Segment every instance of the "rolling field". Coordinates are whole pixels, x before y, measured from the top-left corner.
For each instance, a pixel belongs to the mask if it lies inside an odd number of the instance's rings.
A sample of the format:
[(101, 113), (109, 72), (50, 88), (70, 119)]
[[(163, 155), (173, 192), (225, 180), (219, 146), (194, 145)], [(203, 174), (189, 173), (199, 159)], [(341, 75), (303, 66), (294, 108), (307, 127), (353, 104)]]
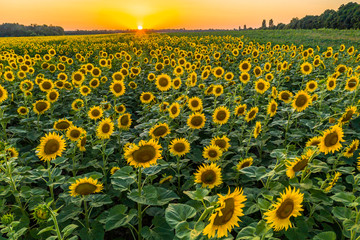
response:
[(314, 239), (360, 239), (360, 196), (359, 117), (360, 35), (357, 31), (309, 30), (259, 31), (261, 30), (201, 33), (129, 34), (19, 38), (0, 38), (0, 204), (0, 227), (3, 239), (94, 239), (289, 239), (293, 240)]

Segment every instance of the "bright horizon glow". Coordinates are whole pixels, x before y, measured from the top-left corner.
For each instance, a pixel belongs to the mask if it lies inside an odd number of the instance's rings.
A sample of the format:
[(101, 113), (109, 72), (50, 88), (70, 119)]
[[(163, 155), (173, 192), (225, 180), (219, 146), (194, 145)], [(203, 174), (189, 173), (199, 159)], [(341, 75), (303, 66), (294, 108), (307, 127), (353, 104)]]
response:
[(140, 24), (138, 27), (138, 30), (142, 30), (143, 28)]
[(294, 17), (302, 18), (307, 15), (319, 15), (327, 9), (338, 9), (341, 4), (346, 4), (350, 0), (292, 0), (251, 0), (174, 0), (170, 1), (164, 0), (139, 0), (135, 1), (115, 0), (55, 0), (51, 1), (45, 0), (0, 0), (0, 23), (17, 23), (26, 25), (35, 24), (41, 24), (60, 26), (67, 30), (137, 29), (139, 25), (147, 29), (164, 29), (169, 28), (176, 29), (180, 28), (191, 29), (228, 29), (247, 27), (257, 28), (261, 26), (262, 19), (266, 19), (267, 23), (271, 18), (277, 24), (281, 22), (287, 24)]

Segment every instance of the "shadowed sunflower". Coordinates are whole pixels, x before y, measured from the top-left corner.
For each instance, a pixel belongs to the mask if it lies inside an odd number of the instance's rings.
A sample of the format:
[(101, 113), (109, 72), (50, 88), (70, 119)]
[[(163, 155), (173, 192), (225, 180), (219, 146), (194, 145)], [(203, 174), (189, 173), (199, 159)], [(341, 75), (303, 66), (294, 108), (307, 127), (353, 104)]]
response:
[(310, 149), (304, 154), (297, 158), (293, 161), (289, 160), (286, 162), (287, 172), (286, 170), (286, 175), (291, 179), (295, 177), (296, 172), (303, 171), (308, 164), (311, 157), (312, 157), (314, 153), (315, 152)]
[(88, 112), (88, 115), (90, 119), (95, 120), (100, 119), (103, 115), (103, 109), (101, 107), (97, 106), (93, 106), (93, 108), (92, 106)]
[(231, 145), (229, 143), (230, 139), (226, 136), (225, 135), (221, 137), (215, 137), (212, 139), (210, 144), (212, 145), (216, 145), (217, 146), (224, 152), (228, 150), (228, 149)]
[(348, 146), (343, 154), (344, 156), (348, 158), (352, 157), (354, 153), (358, 148), (359, 144), (359, 140), (358, 139), (354, 139), (356, 140), (353, 140), (351, 144)]
[(39, 101), (35, 101), (37, 102), (33, 104), (33, 109), (35, 113), (39, 115), (42, 114), (47, 111), (50, 107), (50, 102), (45, 100), (37, 100)]
[(110, 118), (104, 118), (99, 124), (96, 130), (96, 136), (101, 139), (109, 139), (114, 130), (114, 124)]
[(121, 104), (122, 105), (118, 105), (114, 107), (115, 112), (122, 114), (123, 113), (127, 110), (126, 109), (125, 105)]
[(170, 153), (171, 153), (176, 156), (182, 156), (189, 152), (190, 152), (190, 143), (184, 138), (177, 138), (173, 140), (172, 140), (169, 147)]
[(199, 129), (203, 127), (204, 127), (206, 120), (205, 115), (202, 113), (192, 113), (187, 120), (187, 125), (192, 129)]
[(86, 196), (90, 194), (97, 193), (98, 193), (103, 189), (103, 185), (102, 183), (98, 183), (98, 181), (90, 177), (89, 178), (85, 177), (86, 178), (83, 178), (76, 180), (76, 182), (70, 185), (69, 188), (70, 192), (69, 190), (70, 195), (74, 197), (79, 196)]
[(122, 96), (125, 92), (126, 88), (123, 81), (114, 80), (111, 84), (110, 86), (110, 90), (114, 95), (116, 97)]
[(53, 126), (54, 129), (59, 131), (63, 131), (66, 130), (73, 125), (72, 122), (66, 119), (61, 119), (57, 121), (56, 121)]
[(50, 133), (45, 135), (45, 136), (41, 138), (40, 143), (36, 150), (37, 150), (37, 155), (41, 160), (46, 161), (50, 161), (54, 159), (58, 156), (62, 156), (63, 151), (65, 150), (66, 144), (65, 139), (61, 136), (56, 133)]
[(342, 146), (340, 142), (344, 141), (343, 138), (344, 135), (341, 127), (337, 125), (334, 125), (334, 126), (327, 130), (323, 132), (323, 134), (320, 140), (319, 147), (320, 152), (327, 154), (330, 152), (334, 152), (339, 150)]
[(20, 115), (24, 115), (23, 116), (28, 114), (29, 110), (29, 109), (23, 106), (22, 106), (18, 108), (17, 111)]
[(212, 164), (204, 164), (198, 168), (198, 169), (196, 173), (194, 173), (195, 177), (195, 183), (202, 184), (203, 189), (204, 188), (208, 187), (211, 189), (222, 184), (221, 168), (214, 163), (210, 163)]
[(254, 138), (256, 139), (260, 133), (261, 131), (261, 122), (259, 121), (257, 121), (254, 129)]
[(6, 154), (8, 158), (14, 158), (18, 157), (19, 154), (16, 148), (12, 147), (6, 149)]
[(318, 147), (320, 142), (321, 142), (321, 136), (317, 136), (313, 137), (307, 141), (306, 146), (307, 147), (313, 146)]
[(149, 134), (151, 137), (157, 139), (161, 137), (163, 138), (164, 137), (170, 133), (170, 131), (169, 127), (167, 123), (159, 123), (150, 129)]
[(256, 116), (258, 112), (258, 107), (254, 107), (252, 108), (248, 111), (246, 115), (245, 120), (248, 122), (254, 119)]
[(230, 117), (230, 112), (228, 108), (223, 106), (219, 106), (221, 107), (216, 108), (212, 116), (213, 117), (213, 121), (214, 123), (222, 125), (227, 123)]
[(276, 113), (278, 104), (277, 103), (273, 98), (268, 105), (267, 110), (267, 114), (271, 116), (269, 117), (273, 117)]
[(118, 123), (118, 125), (119, 129), (128, 130), (131, 125), (132, 121), (131, 116), (131, 114), (127, 113), (120, 115), (117, 121)]
[(212, 145), (205, 147), (203, 151), (203, 157), (211, 161), (215, 161), (219, 160), (223, 153), (221, 149), (216, 145)]
[(86, 146), (86, 142), (87, 140), (86, 135), (84, 136), (77, 142), (77, 146), (79, 149), (79, 150), (83, 152), (86, 151), (85, 144)]
[(146, 168), (156, 164), (157, 160), (161, 158), (161, 152), (162, 154), (161, 146), (153, 139), (152, 139), (148, 141), (141, 140), (138, 145), (134, 145), (133, 147), (129, 148), (126, 149), (124, 155), (129, 165), (136, 167), (142, 167)]
[(73, 110), (78, 111), (83, 107), (84, 107), (84, 101), (81, 99), (76, 99), (72, 102), (71, 106)]
[(168, 91), (171, 87), (172, 83), (171, 81), (171, 77), (166, 74), (163, 74), (159, 75), (156, 79), (156, 87), (161, 91)]
[(268, 210), (265, 214), (265, 219), (270, 226), (270, 227), (274, 228), (275, 231), (279, 231), (285, 228), (285, 230), (292, 227), (292, 224), (290, 220), (292, 216), (296, 217), (301, 215), (300, 211), (303, 211), (301, 203), (303, 202), (303, 194), (301, 194), (299, 188), (297, 191), (294, 187), (293, 191), (289, 185), (289, 187), (285, 193), (280, 193), (280, 198), (278, 198), (278, 202), (272, 205), (273, 210)]
[(299, 91), (298, 91), (294, 98), (292, 103), (292, 107), (297, 111), (300, 112), (304, 110), (308, 107), (311, 102), (311, 98), (310, 97), (307, 93), (307, 92), (301, 90)]
[(238, 163), (236, 166), (237, 171), (239, 171), (244, 168), (251, 166), (253, 163), (253, 158), (251, 157), (244, 159), (239, 162)]
[(240, 221), (239, 217), (244, 215), (243, 212), (244, 202), (246, 201), (246, 197), (243, 193), (243, 189), (236, 188), (232, 194), (229, 188), (228, 194), (224, 196), (218, 193), (219, 198), (217, 204), (219, 205), (209, 219), (210, 223), (203, 229), (203, 234), (208, 236), (210, 238), (215, 237), (216, 233), (218, 238), (225, 236), (228, 236), (228, 234), (235, 226), (239, 226), (238, 223)]
[(359, 83), (359, 79), (358, 78), (354, 76), (354, 77), (349, 78), (346, 83), (345, 88), (345, 90), (352, 91), (354, 91), (357, 87)]
[(238, 116), (242, 116), (246, 114), (247, 105), (245, 104), (242, 104), (238, 105), (235, 109), (235, 115)]
[(342, 125), (345, 123), (349, 122), (352, 118), (354, 114), (355, 116), (357, 109), (357, 107), (355, 106), (351, 106), (347, 107), (347, 108), (345, 112), (339, 120), (339, 124)]
[(279, 94), (279, 100), (284, 101), (282, 102), (288, 103), (290, 102), (292, 97), (293, 97), (293, 94), (290, 92), (286, 90), (287, 91), (281, 91)]
[(180, 104), (176, 102), (175, 102), (173, 103), (172, 103), (168, 109), (168, 113), (169, 112), (171, 118), (173, 119), (177, 117), (180, 113)]

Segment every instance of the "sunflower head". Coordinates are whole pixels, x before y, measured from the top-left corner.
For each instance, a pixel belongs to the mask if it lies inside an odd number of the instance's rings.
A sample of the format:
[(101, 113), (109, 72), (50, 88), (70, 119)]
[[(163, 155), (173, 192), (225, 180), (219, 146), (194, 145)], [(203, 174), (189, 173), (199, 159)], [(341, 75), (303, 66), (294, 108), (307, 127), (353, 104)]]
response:
[(223, 153), (223, 152), (220, 147), (219, 147), (216, 145), (212, 145), (205, 147), (203, 151), (203, 157), (211, 161), (215, 161), (219, 160)]
[(223, 152), (227, 151), (230, 146), (232, 146), (229, 143), (230, 139), (226, 136), (225, 135), (221, 137), (215, 137), (212, 139), (210, 144), (213, 145), (215, 145), (219, 147)]
[(103, 139), (109, 139), (114, 130), (114, 124), (110, 118), (104, 118), (99, 124), (96, 130), (96, 134), (98, 138)]
[(237, 166), (236, 164), (236, 169), (239, 171), (244, 168), (251, 166), (253, 163), (253, 158), (251, 157), (247, 158), (246, 158), (238, 162)]
[(248, 123), (249, 122), (255, 118), (258, 112), (258, 107), (252, 107), (247, 113), (245, 119)]
[(45, 100), (40, 100), (36, 101), (33, 105), (33, 109), (36, 114), (40, 115), (47, 111), (50, 107), (50, 102)]
[(190, 152), (190, 143), (184, 138), (178, 138), (173, 140), (172, 140), (169, 147), (171, 153), (176, 156), (182, 156)]
[(293, 100), (292, 106), (296, 111), (300, 112), (306, 109), (311, 103), (311, 98), (306, 91), (304, 91), (300, 90), (295, 96)]
[(44, 161), (50, 161), (54, 159), (59, 156), (61, 156), (66, 147), (66, 143), (64, 137), (55, 133), (49, 133), (42, 137), (40, 141), (40, 145), (37, 148), (37, 153), (36, 153), (39, 158)]
[(170, 76), (169, 76), (165, 74), (161, 74), (163, 75), (159, 75), (156, 79), (156, 84), (157, 88), (161, 91), (167, 91), (171, 88), (172, 82)]
[(152, 138), (157, 139), (162, 137), (162, 138), (169, 134), (170, 133), (170, 129), (167, 123), (159, 123), (150, 129), (149, 134)]
[(97, 106), (93, 106), (93, 108), (92, 106), (88, 112), (88, 115), (90, 119), (95, 120), (100, 119), (103, 115), (103, 109), (101, 107)]
[(127, 130), (130, 128), (132, 122), (131, 115), (132, 114), (126, 113), (121, 115), (120, 115), (117, 121), (118, 122), (118, 126), (120, 129)]
[(73, 125), (72, 122), (66, 119), (61, 119), (57, 121), (56, 121), (53, 126), (54, 129), (60, 131), (64, 131), (71, 127)]
[(70, 195), (74, 197), (79, 196), (87, 196), (87, 195), (100, 192), (103, 188), (103, 184), (102, 183), (98, 183), (98, 181), (90, 177), (88, 178), (87, 177), (79, 179), (69, 187), (70, 192), (69, 190)]
[(202, 113), (192, 113), (187, 120), (187, 125), (192, 129), (199, 129), (205, 126), (206, 119), (204, 114)]
[(137, 168), (137, 167), (141, 167), (146, 168), (156, 164), (157, 160), (161, 158), (161, 154), (162, 152), (161, 147), (158, 143), (158, 142), (153, 139), (152, 139), (148, 141), (140, 141), (138, 145), (134, 145), (133, 147), (129, 148), (126, 149), (124, 155), (129, 165), (131, 165)]
[(339, 150), (342, 147), (341, 142), (344, 141), (343, 138), (344, 135), (341, 127), (337, 125), (334, 125), (334, 126), (324, 132), (319, 144), (319, 148), (320, 152), (327, 154), (330, 152), (332, 152), (332, 153)]
[(195, 183), (202, 184), (202, 188), (208, 187), (211, 189), (215, 187), (220, 185), (222, 183), (221, 168), (214, 163), (210, 163), (212, 164), (203, 164), (203, 166), (200, 166), (195, 174)]

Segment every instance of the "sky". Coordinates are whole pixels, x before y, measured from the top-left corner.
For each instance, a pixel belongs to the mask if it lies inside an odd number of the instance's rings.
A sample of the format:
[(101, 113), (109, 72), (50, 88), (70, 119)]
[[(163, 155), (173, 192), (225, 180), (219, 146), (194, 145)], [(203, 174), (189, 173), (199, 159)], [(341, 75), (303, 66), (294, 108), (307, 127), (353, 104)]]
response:
[(223, 29), (231, 29), (245, 26), (256, 28), (261, 26), (262, 19), (273, 19), (275, 24), (281, 23), (289, 23), (293, 17), (301, 18), (307, 15), (319, 15), (327, 9), (338, 9), (341, 4), (345, 4), (350, 1), (338, 0), (0, 0), (0, 23), (17, 23), (27, 25), (33, 24), (62, 26), (65, 30), (124, 29), (135, 29), (141, 26), (146, 29), (184, 28), (189, 29), (206, 29), (210, 28)]

